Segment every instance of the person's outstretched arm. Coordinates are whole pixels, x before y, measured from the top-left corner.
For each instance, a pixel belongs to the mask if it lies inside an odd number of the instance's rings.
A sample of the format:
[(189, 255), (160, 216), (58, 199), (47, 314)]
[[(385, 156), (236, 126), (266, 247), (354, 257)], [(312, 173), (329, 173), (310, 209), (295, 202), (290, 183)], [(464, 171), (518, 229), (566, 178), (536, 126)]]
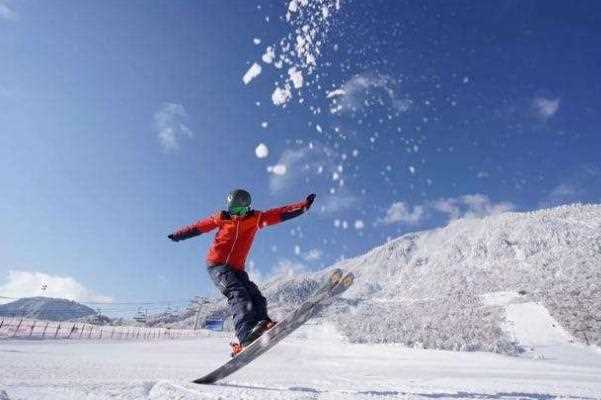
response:
[(316, 197), (316, 194), (310, 194), (304, 201), (268, 210), (261, 213), (258, 223), (260, 228), (276, 224), (296, 217), (309, 210)]
[(188, 239), (210, 231), (218, 227), (218, 224), (216, 220), (216, 214), (207, 218), (198, 221), (192, 224), (182, 228), (173, 233), (167, 236), (168, 238), (176, 242), (182, 240)]

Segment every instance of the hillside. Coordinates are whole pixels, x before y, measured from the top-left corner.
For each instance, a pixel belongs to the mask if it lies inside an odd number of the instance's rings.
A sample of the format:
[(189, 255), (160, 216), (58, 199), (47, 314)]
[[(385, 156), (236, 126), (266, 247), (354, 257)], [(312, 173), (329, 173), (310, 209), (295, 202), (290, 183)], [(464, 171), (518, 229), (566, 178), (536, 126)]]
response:
[[(479, 350), (507, 353), (521, 352), (527, 343), (519, 343), (506, 327), (507, 308), (512, 304), (531, 303), (544, 306), (552, 317), (580, 342), (601, 345), (601, 205), (573, 205), (525, 213), (506, 213), (481, 219), (471, 218), (457, 220), (442, 228), (404, 235), (361, 256), (340, 262), (333, 266), (355, 271), (357, 282), (326, 315), (352, 342), (394, 342), (416, 347), (474, 351)], [(283, 313), (306, 298), (324, 271), (288, 278), (278, 278), (263, 285), (273, 314)], [(225, 316), (227, 312), (221, 299), (203, 308), (203, 317)], [(510, 304), (501, 304), (489, 299), (505, 292), (516, 293)], [(190, 324), (190, 319), (178, 323)]]
[(338, 321), (354, 341), (392, 341), (438, 348), (473, 350), (509, 351), (512, 345), (502, 328), (506, 308), (484, 303), (484, 297), (496, 292), (510, 291), (523, 293), (521, 301), (533, 301), (544, 305), (555, 319), (581, 342), (601, 344), (601, 247), (601, 205), (574, 205), (526, 213), (506, 213), (481, 219), (464, 219), (455, 221), (443, 228), (403, 236), (360, 257), (342, 262), (338, 266), (356, 271), (359, 278), (347, 296), (358, 302), (358, 306), (349, 308), (350, 312)]
[(33, 297), (29, 298), (23, 298), (0, 306), (0, 316), (15, 317), (21, 317), (57, 321), (76, 319), (97, 314), (95, 310), (82, 304), (72, 301), (58, 298), (40, 297)]

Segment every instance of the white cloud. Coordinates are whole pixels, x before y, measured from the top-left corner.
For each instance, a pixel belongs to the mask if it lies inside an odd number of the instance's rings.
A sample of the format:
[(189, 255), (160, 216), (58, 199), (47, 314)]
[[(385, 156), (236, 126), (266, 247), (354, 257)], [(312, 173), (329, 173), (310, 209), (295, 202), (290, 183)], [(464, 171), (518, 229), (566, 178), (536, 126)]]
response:
[(0, 19), (3, 19), (11, 21), (16, 21), (18, 18), (18, 14), (9, 6), (9, 2), (4, 0), (0, 0)]
[(578, 197), (585, 192), (581, 189), (576, 188), (573, 184), (569, 183), (561, 183), (552, 189), (549, 193), (541, 203), (541, 206), (547, 206), (563, 204), (574, 202)]
[(280, 191), (291, 185), (299, 180), (304, 176), (311, 173), (316, 173), (320, 168), (327, 164), (332, 171), (334, 167), (328, 157), (332, 155), (332, 151), (328, 147), (317, 144), (311, 144), (298, 149), (288, 149), (284, 151), (276, 165), (284, 166), (286, 173), (282, 174), (275, 174), (271, 176), (269, 185), (272, 192)]
[(556, 114), (559, 109), (560, 103), (559, 97), (554, 99), (542, 97), (538, 97), (533, 99), (532, 106), (534, 111), (539, 118), (546, 120), (550, 118)]
[(443, 214), (450, 220), (462, 218), (482, 218), (487, 216), (494, 215), (509, 211), (514, 210), (515, 206), (509, 202), (501, 202), (495, 203), (487, 196), (483, 194), (470, 194), (452, 198), (443, 198), (425, 203), (421, 205), (417, 205), (412, 208), (404, 202), (396, 202), (391, 205), (387, 211), (385, 217), (378, 220), (378, 223), (384, 224), (403, 223), (407, 225), (416, 225), (422, 222), (429, 216), (434, 213)]
[(396, 83), (393, 79), (386, 75), (370, 73), (356, 75), (339, 88), (328, 93), (327, 98), (331, 99), (330, 111), (333, 113), (353, 112), (360, 111), (374, 104), (383, 105), (387, 104), (399, 112), (407, 112), (412, 103), (410, 99), (404, 98), (400, 98), (395, 92), (394, 87)]
[(287, 171), (287, 166), (284, 164), (275, 164), (277, 165), (269, 166), (267, 167), (267, 171), (271, 173), (275, 176), (282, 176), (286, 175)]
[(322, 258), (322, 251), (318, 249), (312, 249), (302, 254), (302, 256), (304, 260), (309, 261), (316, 261)]
[(339, 190), (337, 194), (331, 195), (327, 195), (319, 199), (319, 207), (316, 209), (322, 214), (332, 214), (337, 213), (352, 207), (359, 201), (357, 197), (346, 190)]
[(164, 151), (168, 152), (178, 150), (179, 148), (179, 141), (181, 137), (192, 137), (192, 132), (183, 122), (189, 117), (183, 105), (174, 103), (163, 103), (158, 111), (154, 115), (154, 127), (160, 144)]
[(492, 202), (488, 196), (481, 194), (471, 194), (453, 198), (439, 199), (432, 204), (433, 209), (447, 215), (451, 220), (461, 218), (480, 218), (505, 212), (515, 209), (514, 205), (509, 202), (502, 202), (496, 203)]
[[(26, 271), (12, 270), (8, 272), (7, 282), (0, 286), (0, 294), (5, 297), (16, 298), (39, 296), (62, 298), (76, 301), (87, 302), (111, 302), (112, 298), (95, 293), (81, 284), (71, 277), (63, 277), (50, 275), (40, 272), (32, 272)], [(7, 302), (13, 300), (0, 298), (0, 302)], [(47, 290), (42, 290), (43, 285)]]
[(283, 152), (275, 166), (268, 167), (268, 171), (272, 173), (269, 182), (270, 189), (273, 193), (282, 191), (292, 186), (309, 185), (315, 186), (319, 181), (319, 185), (335, 185), (328, 194), (319, 196), (315, 209), (323, 214), (335, 213), (353, 206), (359, 200), (354, 194), (342, 184), (344, 180), (344, 167), (334, 161), (341, 159), (338, 153), (331, 148), (320, 143), (309, 143), (308, 145), (295, 149), (288, 149)]
[(570, 169), (566, 171), (567, 175), (563, 176), (560, 182), (549, 191), (539, 202), (539, 207), (547, 207), (580, 202), (592, 202), (597, 203), (601, 202), (601, 169), (598, 165), (592, 164), (584, 164)]
[(423, 206), (414, 206), (412, 210), (406, 203), (402, 202), (394, 202), (389, 208), (386, 213), (385, 217), (379, 220), (379, 222), (387, 225), (400, 222), (409, 225), (415, 225), (421, 222), (425, 215)]

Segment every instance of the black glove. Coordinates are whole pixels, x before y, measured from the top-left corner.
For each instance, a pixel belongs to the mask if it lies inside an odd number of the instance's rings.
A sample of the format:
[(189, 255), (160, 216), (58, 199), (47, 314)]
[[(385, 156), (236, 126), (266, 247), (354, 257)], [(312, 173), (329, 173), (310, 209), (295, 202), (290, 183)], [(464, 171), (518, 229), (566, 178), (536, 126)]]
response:
[(169, 233), (168, 238), (171, 240), (175, 242), (178, 242), (179, 240), (180, 239), (176, 238), (175, 234), (170, 234)]
[(316, 194), (312, 193), (306, 197), (306, 209), (308, 210), (312, 205), (316, 197)]

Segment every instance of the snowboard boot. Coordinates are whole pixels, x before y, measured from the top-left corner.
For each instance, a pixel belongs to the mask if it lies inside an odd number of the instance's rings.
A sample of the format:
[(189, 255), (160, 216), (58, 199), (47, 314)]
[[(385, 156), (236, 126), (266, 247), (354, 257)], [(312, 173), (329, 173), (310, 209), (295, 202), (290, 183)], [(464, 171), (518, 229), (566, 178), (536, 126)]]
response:
[(277, 323), (268, 318), (264, 320), (259, 321), (251, 331), (247, 337), (242, 343), (243, 346), (246, 346), (256, 340), (264, 333), (271, 328)]
[(230, 343), (231, 351), (231, 356), (234, 357), (242, 351), (243, 351), (245, 347), (249, 345), (260, 337), (264, 333), (273, 327), (277, 322), (269, 319), (259, 321), (244, 340), (238, 343), (234, 342)]

